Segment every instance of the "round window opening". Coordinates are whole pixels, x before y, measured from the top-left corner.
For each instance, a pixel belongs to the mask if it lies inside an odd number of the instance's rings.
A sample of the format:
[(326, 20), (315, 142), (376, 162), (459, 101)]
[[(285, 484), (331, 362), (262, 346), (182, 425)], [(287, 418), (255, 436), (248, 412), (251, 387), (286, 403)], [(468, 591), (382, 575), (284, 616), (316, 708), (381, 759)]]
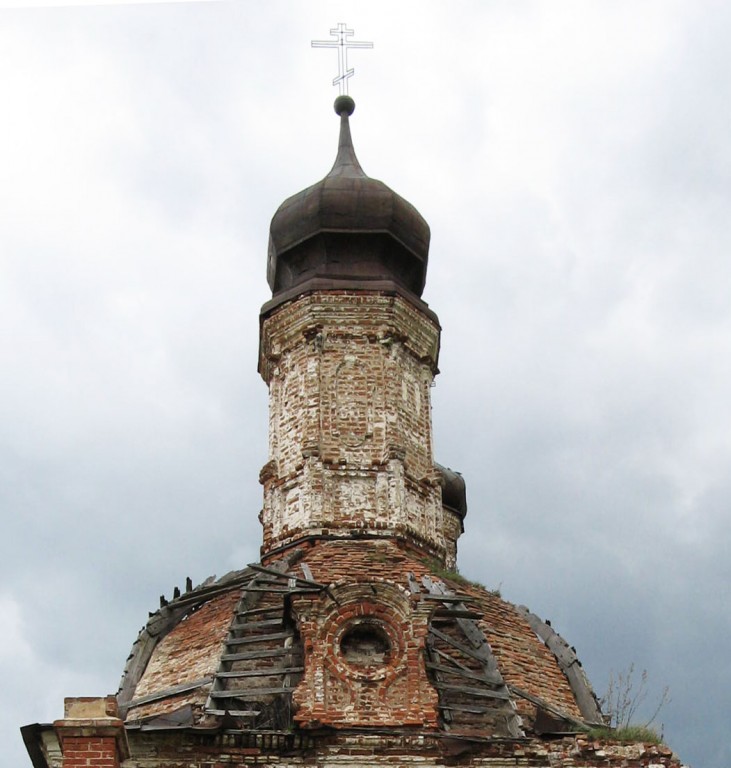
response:
[(348, 629), (343, 635), (340, 642), (340, 649), (342, 656), (347, 663), (357, 667), (381, 666), (388, 663), (391, 651), (391, 643), (388, 636), (384, 630), (376, 624), (368, 622), (362, 622)]

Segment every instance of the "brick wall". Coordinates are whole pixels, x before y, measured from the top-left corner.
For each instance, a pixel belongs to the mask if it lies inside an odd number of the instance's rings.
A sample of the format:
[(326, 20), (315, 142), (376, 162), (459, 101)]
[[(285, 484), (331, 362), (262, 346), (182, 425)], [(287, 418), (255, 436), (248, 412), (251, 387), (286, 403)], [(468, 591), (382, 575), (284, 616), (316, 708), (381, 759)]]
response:
[(274, 768), (406, 768), (441, 768), (458, 765), (467, 768), (556, 768), (561, 765), (576, 768), (683, 768), (681, 761), (667, 747), (642, 743), (623, 744), (572, 737), (544, 741), (533, 739), (516, 742), (481, 743), (425, 737), (419, 734), (394, 733), (337, 735), (320, 739), (317, 744), (298, 746), (296, 737), (236, 734), (214, 736), (176, 733), (137, 733), (131, 735), (131, 758), (122, 768), (227, 768), (235, 766), (270, 766)]
[(118, 768), (119, 764), (116, 747), (116, 739), (112, 736), (104, 737), (82, 736), (64, 738), (63, 744), (63, 768)]
[(457, 527), (446, 520), (441, 501), (440, 479), (433, 460), (430, 389), (436, 371), (440, 332), (437, 322), (397, 295), (332, 290), (305, 295), (276, 309), (262, 324), (260, 370), (270, 390), (269, 459), (260, 476), (265, 491), (261, 519), (264, 530), (264, 553), (308, 535), (346, 535), (353, 532), (407, 537), (452, 568), (455, 560)]
[[(386, 726), (414, 726), (436, 728), (437, 691), (428, 683), (422, 658), (424, 639), (427, 633), (429, 608), (414, 611), (405, 591), (392, 584), (372, 581), (355, 582), (332, 587), (328, 595), (315, 600), (299, 600), (295, 606), (305, 651), (305, 674), (294, 694), (296, 709), (295, 722), (310, 729), (322, 725), (339, 727), (350, 725), (361, 727)], [(357, 641), (365, 638), (364, 653), (348, 652), (348, 638), (355, 636)], [(370, 643), (377, 645), (380, 636), (384, 647), (374, 649)]]

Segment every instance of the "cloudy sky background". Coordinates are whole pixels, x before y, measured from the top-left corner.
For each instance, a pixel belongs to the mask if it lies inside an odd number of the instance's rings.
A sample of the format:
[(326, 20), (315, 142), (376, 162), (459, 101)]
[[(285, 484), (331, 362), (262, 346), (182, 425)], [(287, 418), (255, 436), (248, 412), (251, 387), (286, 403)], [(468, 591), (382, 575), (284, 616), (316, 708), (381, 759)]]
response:
[(658, 717), (670, 745), (694, 768), (727, 768), (731, 761), (729, 636), (731, 460), (731, 200), (731, 7), (720, 1), (622, 0), (435, 2), (238, 2), (41, 4), (0, 2), (0, 509), (0, 734), (2, 766), (30, 765), (17, 728), (61, 717), (64, 696), (115, 692), (132, 641), (162, 594), (258, 559), (259, 469), (266, 460), (266, 389), (256, 372), (258, 309), (268, 297), (265, 264), (269, 220), (281, 200), (325, 175), (334, 159), (338, 126), (332, 109), (335, 54), (309, 46), (342, 20), (376, 48), (352, 54), (355, 146), (363, 168), (414, 203), (433, 228), (426, 298), (443, 324), (441, 371), (433, 396), (437, 460), (465, 474), (470, 508), (460, 549), (460, 571), (547, 618), (576, 649), (597, 691), (604, 691), (611, 670), (647, 669), (652, 703), (667, 684), (672, 698)]

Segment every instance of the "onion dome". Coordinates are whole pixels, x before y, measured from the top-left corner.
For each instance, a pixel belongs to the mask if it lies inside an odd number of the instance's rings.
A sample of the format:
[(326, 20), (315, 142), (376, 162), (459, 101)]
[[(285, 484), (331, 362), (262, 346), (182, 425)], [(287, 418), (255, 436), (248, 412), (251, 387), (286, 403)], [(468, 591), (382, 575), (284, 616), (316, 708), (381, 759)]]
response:
[(336, 98), (334, 107), (341, 120), (338, 153), (332, 169), (324, 179), (284, 201), (271, 221), (267, 278), (275, 298), (286, 298), (306, 290), (336, 288), (368, 288), (385, 283), (420, 297), (425, 283), (430, 233), (428, 224), (414, 207), (382, 182), (366, 175), (356, 157), (350, 133), (349, 118), (356, 105), (348, 95)]
[(461, 474), (455, 471), (437, 464), (436, 467), (441, 476), (442, 496), (442, 504), (458, 515), (462, 521), (467, 514), (466, 485), (464, 479)]

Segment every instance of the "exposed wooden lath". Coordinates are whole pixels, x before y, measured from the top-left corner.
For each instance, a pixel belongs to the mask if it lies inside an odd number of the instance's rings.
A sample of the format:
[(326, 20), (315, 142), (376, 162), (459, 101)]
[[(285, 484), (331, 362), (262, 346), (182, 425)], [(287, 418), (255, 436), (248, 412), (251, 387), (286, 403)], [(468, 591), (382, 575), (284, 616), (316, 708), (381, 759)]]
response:
[(524, 606), (517, 606), (517, 610), (526, 620), (531, 628), (553, 654), (558, 664), (568, 681), (582, 715), (588, 724), (597, 725), (604, 725), (604, 720), (595, 695), (589, 683), (574, 649), (552, 628), (548, 622), (541, 619), (530, 611)]
[[(511, 693), (498, 669), (496, 661), (486, 637), (476, 620), (478, 614), (468, 609), (463, 600), (445, 587), (440, 581), (424, 576), (421, 581), (427, 592), (420, 597), (426, 600), (438, 600), (441, 604), (432, 612), (426, 644), (427, 670), (439, 696), (439, 707), (444, 729), (455, 735), (478, 735), (496, 738), (520, 738), (524, 736)], [(416, 585), (409, 579), (412, 594)]]
[(229, 630), (221, 660), (206, 705), (206, 712), (211, 715), (228, 716), (234, 719), (233, 727), (255, 730), (286, 730), (292, 727), (292, 709), (291, 696), (304, 671), (302, 645), (290, 607), (290, 598), (297, 594), (323, 592), (327, 587), (312, 580), (287, 573), (288, 562), (284, 561), (273, 567), (265, 567), (257, 564), (249, 566), (253, 575), (243, 590)]

